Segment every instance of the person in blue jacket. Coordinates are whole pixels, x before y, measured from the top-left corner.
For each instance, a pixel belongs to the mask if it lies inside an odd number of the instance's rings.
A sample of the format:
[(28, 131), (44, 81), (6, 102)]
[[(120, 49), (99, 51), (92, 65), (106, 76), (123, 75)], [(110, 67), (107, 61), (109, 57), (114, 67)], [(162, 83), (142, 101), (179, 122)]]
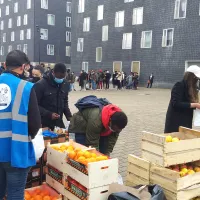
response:
[(41, 126), (41, 122), (39, 110), (36, 95), (32, 83), (25, 81), (21, 79), (25, 65), (30, 62), (25, 53), (18, 50), (14, 50), (9, 53), (6, 58), (6, 69), (0, 77), (0, 199), (2, 200), (6, 194), (7, 195), (6, 200), (24, 200), (24, 192), (27, 176), (31, 166), (36, 165), (36, 161), (34, 149), (31, 139), (35, 137), (38, 131)]

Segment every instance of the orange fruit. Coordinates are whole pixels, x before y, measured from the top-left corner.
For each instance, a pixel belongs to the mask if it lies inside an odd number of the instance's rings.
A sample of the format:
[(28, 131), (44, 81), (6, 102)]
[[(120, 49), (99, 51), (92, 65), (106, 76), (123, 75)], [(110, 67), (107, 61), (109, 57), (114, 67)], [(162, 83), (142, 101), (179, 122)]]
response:
[(77, 160), (78, 162), (83, 163), (85, 162), (85, 157), (84, 156), (80, 156)]
[(71, 151), (68, 153), (68, 157), (71, 159), (74, 159), (76, 156), (76, 152), (75, 151)]
[(74, 149), (74, 148), (71, 144), (67, 149), (75, 150)]
[(51, 200), (50, 196), (45, 196), (44, 195), (43, 200)]
[(57, 200), (59, 198), (53, 197), (52, 196), (51, 200)]
[(79, 147), (75, 148), (75, 152), (77, 152), (81, 151), (81, 148), (77, 148)]
[(97, 156), (95, 153), (91, 153), (91, 157), (96, 158)]
[(24, 196), (25, 199), (28, 200), (32, 197), (31, 196), (28, 191), (25, 191)]
[(79, 151), (78, 153), (77, 151), (77, 158), (78, 158), (84, 155), (84, 152), (83, 151)]
[(40, 194), (41, 192), (41, 190), (39, 189), (35, 189), (34, 192), (36, 194)]
[(91, 156), (90, 152), (86, 151), (84, 153), (84, 157), (86, 158), (90, 158)]
[(43, 190), (44, 197), (45, 196), (49, 196), (50, 194), (48, 190)]
[(34, 200), (42, 200), (42, 196), (40, 195), (36, 195), (34, 198)]

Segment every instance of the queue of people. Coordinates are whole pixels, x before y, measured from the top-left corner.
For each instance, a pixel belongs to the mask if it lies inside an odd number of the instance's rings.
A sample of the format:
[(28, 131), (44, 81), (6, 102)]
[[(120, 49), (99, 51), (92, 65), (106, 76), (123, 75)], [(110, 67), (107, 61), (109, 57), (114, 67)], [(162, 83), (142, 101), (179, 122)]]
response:
[[(6, 196), (7, 200), (24, 200), (24, 191), (28, 174), (30, 168), (36, 165), (36, 160), (34, 148), (32, 141), (35, 137), (41, 127), (47, 127), (53, 130), (55, 125), (65, 129), (63, 118), (64, 114), (71, 123), (69, 130), (74, 131), (76, 141), (82, 144), (95, 147), (103, 153), (109, 155), (112, 151), (117, 141), (119, 134), (126, 126), (128, 122), (126, 114), (118, 107), (110, 103), (100, 106), (98, 101), (89, 99), (85, 102), (89, 105), (92, 104), (92, 106), (88, 106), (73, 115), (69, 109), (68, 94), (73, 87), (74, 79), (73, 74), (66, 70), (66, 66), (62, 63), (57, 63), (52, 70), (44, 71), (42, 65), (34, 67), (30, 66), (30, 62), (26, 54), (18, 50), (13, 50), (7, 56), (3, 71), (0, 77), (0, 178), (0, 200)], [(82, 88), (86, 83), (88, 77), (86, 73), (82, 70)]]

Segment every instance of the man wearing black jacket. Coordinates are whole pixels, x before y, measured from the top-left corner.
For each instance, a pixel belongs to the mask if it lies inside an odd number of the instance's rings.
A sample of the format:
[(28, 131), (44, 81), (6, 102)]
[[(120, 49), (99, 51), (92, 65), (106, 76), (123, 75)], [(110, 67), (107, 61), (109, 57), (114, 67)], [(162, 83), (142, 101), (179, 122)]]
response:
[(57, 63), (52, 71), (51, 71), (46, 75), (44, 75), (43, 79), (36, 83), (34, 86), (36, 93), (38, 101), (41, 117), (42, 123), (42, 127), (49, 127), (52, 131), (56, 125), (57, 126), (61, 128), (65, 128), (62, 118), (63, 118), (63, 113), (69, 121), (72, 115), (68, 106), (68, 99), (69, 83), (65, 80), (66, 74), (66, 68), (64, 64), (60, 63), (58, 63), (58, 65)]

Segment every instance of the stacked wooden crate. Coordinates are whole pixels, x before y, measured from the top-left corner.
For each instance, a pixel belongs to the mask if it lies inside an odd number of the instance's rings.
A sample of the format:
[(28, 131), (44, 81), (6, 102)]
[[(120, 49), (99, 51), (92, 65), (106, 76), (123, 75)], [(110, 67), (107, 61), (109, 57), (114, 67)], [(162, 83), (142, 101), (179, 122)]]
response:
[(43, 154), (41, 158), (37, 162), (36, 166), (32, 167), (28, 175), (27, 179), (26, 188), (30, 188), (35, 187), (40, 185), (44, 182), (46, 181), (46, 177), (47, 167), (46, 165), (47, 161), (47, 144), (54, 144), (66, 142), (67, 139), (68, 141), (68, 134), (67, 132), (64, 134), (58, 134), (58, 136), (53, 138), (49, 137), (44, 137), (45, 149)]
[[(109, 185), (113, 183), (117, 182), (118, 174), (118, 159), (110, 159), (96, 162), (88, 163), (88, 166), (85, 166), (74, 160), (69, 159), (66, 152), (60, 152), (55, 150), (52, 146), (59, 146), (63, 144), (52, 145), (48, 146), (47, 151), (47, 161), (49, 170), (46, 178), (46, 182), (64, 196), (65, 200), (77, 200), (81, 199), (86, 200), (92, 200), (96, 199), (101, 200), (108, 200)], [(82, 150), (93, 151), (95, 149), (88, 148), (73, 142), (73, 146), (77, 148), (81, 148)], [(67, 145), (70, 143), (66, 143)]]
[[(189, 163), (200, 160), (200, 132), (186, 128), (180, 127), (180, 131), (176, 133), (166, 134), (155, 134), (147, 132), (144, 132), (142, 143), (142, 158), (137, 157), (129, 154), (128, 165), (127, 185), (151, 184), (156, 184), (160, 185), (163, 189), (168, 200), (189, 200), (200, 195), (200, 172), (195, 173), (184, 177), (181, 177), (179, 172), (170, 169), (170, 167), (175, 165)], [(180, 138), (180, 141), (176, 142), (166, 142), (166, 136), (168, 135)]]

